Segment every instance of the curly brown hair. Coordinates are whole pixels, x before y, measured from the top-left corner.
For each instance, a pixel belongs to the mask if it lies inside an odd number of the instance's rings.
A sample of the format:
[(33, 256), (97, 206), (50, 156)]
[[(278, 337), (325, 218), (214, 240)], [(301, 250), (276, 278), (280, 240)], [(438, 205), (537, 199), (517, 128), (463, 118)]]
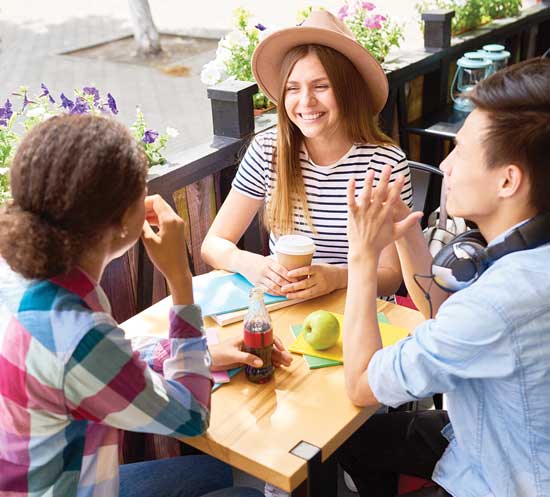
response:
[(10, 169), (10, 180), (13, 199), (0, 212), (0, 253), (13, 270), (25, 277), (43, 279), (67, 272), (74, 267), (83, 249), (98, 239), (103, 229), (120, 221), (124, 213), (140, 196), (145, 188), (147, 160), (142, 149), (123, 124), (111, 118), (88, 115), (66, 115), (51, 118), (32, 129), (24, 138), (19, 146)]

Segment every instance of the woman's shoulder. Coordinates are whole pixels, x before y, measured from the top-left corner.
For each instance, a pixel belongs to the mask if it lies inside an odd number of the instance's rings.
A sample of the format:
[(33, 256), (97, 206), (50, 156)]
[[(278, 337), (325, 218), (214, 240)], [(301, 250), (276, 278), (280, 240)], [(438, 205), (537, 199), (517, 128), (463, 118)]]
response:
[(384, 143), (380, 144), (360, 144), (356, 146), (357, 150), (362, 151), (368, 152), (371, 156), (375, 156), (378, 158), (383, 158), (387, 161), (391, 161), (395, 163), (400, 163), (406, 160), (406, 156), (402, 149), (398, 146), (394, 144), (388, 143)]
[(263, 151), (272, 152), (276, 146), (277, 138), (277, 132), (275, 128), (269, 129), (261, 132), (256, 135), (252, 143), (254, 143), (261, 147)]

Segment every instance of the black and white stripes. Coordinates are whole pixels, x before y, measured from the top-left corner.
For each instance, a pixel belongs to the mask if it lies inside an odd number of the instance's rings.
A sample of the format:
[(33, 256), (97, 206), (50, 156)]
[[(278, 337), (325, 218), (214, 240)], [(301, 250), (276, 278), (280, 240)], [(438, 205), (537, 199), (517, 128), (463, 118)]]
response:
[[(300, 152), (302, 171), (311, 217), (317, 233), (312, 234), (299, 208), (295, 216), (296, 233), (306, 234), (314, 240), (317, 248), (313, 261), (341, 265), (347, 264), (348, 243), (346, 234), (347, 216), (346, 187), (350, 178), (356, 178), (358, 191), (362, 188), (364, 176), (369, 169), (375, 170), (375, 183), (377, 182), (383, 166), (389, 164), (393, 169), (390, 181), (394, 181), (398, 174), (406, 174), (406, 179), (401, 198), (409, 205), (413, 202), (409, 167), (404, 154), (397, 146), (354, 145), (347, 154), (334, 164), (327, 166), (318, 166), (309, 158), (305, 149)], [(270, 130), (257, 136), (248, 149), (241, 163), (233, 182), (233, 187), (242, 194), (254, 198), (269, 200), (276, 180), (276, 174), (272, 163), (273, 151), (276, 144), (276, 132)], [(273, 234), (270, 234), (270, 249), (272, 252), (276, 240)]]

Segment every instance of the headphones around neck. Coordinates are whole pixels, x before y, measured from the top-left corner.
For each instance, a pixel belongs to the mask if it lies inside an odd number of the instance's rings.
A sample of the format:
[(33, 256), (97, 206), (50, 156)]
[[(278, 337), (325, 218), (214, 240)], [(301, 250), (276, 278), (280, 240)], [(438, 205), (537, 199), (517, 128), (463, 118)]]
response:
[(490, 265), (505, 255), (518, 251), (533, 249), (550, 242), (550, 212), (546, 212), (535, 217), (508, 233), (503, 241), (488, 247), (486, 241), (478, 230), (471, 230), (457, 236), (441, 249), (434, 257), (432, 263), (432, 274), (433, 280), (439, 287), (448, 292), (452, 293), (467, 287), (477, 280)]

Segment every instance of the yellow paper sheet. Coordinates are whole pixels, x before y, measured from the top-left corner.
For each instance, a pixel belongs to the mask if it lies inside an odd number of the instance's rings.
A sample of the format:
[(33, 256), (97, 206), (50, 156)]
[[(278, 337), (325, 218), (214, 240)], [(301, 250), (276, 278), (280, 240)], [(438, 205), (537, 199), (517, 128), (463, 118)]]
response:
[[(324, 350), (316, 350), (309, 345), (301, 333), (294, 342), (290, 345), (289, 350), (294, 353), (304, 354), (337, 361), (343, 361), (343, 314), (332, 313), (338, 320), (340, 324), (340, 334), (337, 343), (331, 348)], [(390, 324), (378, 322), (380, 329), (383, 347), (386, 347), (394, 344), (408, 335), (408, 330)]]

